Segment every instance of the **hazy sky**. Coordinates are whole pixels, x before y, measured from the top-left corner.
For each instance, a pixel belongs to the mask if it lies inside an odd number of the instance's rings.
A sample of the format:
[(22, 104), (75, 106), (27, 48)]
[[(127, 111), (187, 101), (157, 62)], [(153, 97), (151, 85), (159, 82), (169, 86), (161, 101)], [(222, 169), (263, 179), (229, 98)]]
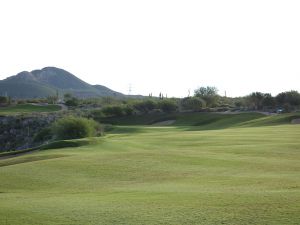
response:
[(179, 1), (175, 0), (105, 0), (0, 0), (0, 80), (24, 70), (30, 71), (48, 66), (55, 66), (68, 70), (80, 78), (92, 84), (101, 84), (113, 89), (127, 94), (129, 85), (132, 84), (132, 94), (141, 94), (148, 95), (151, 91), (155, 96), (162, 92), (171, 96), (185, 96), (199, 86), (213, 85), (217, 87), (222, 95), (227, 91), (228, 96), (245, 95), (252, 91), (270, 92), (276, 94), (282, 91), (294, 89), (300, 91), (300, 0), (282, 0), (183, 0)]

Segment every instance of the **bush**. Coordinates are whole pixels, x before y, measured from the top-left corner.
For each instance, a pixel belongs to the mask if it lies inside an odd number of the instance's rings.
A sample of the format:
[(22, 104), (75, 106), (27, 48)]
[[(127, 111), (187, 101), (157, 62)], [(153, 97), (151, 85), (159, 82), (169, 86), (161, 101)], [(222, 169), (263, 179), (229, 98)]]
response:
[(123, 108), (123, 110), (125, 114), (125, 115), (129, 116), (134, 114), (134, 109), (132, 107), (127, 105), (127, 106)]
[[(134, 113), (134, 109), (130, 106), (126, 105), (127, 106), (121, 105), (117, 105), (113, 106), (107, 106), (103, 108), (102, 109), (100, 112), (93, 113), (94, 115), (98, 115), (97, 114), (103, 117), (103, 116), (112, 117), (117, 116), (115, 117), (126, 116), (124, 115), (128, 116), (133, 114)], [(102, 115), (100, 113), (101, 111)], [(98, 117), (99, 119), (99, 116)]]
[(122, 106), (107, 106), (103, 108), (102, 111), (106, 116), (122, 116), (124, 115), (123, 108)]
[(65, 101), (65, 105), (68, 106), (74, 106), (74, 107), (79, 105), (79, 100), (77, 98), (73, 97)]
[(296, 91), (289, 91), (280, 93), (276, 96), (276, 100), (279, 106), (283, 106), (287, 104), (290, 106), (299, 106), (300, 104), (300, 93), (299, 93)]
[(0, 104), (4, 104), (8, 103), (8, 97), (4, 96), (0, 96)]
[(139, 112), (142, 113), (147, 113), (151, 111), (157, 107), (157, 103), (152, 100), (143, 100), (141, 101), (140, 101), (133, 103), (133, 108)]
[(48, 127), (46, 128), (45, 128), (38, 132), (35, 136), (33, 140), (36, 143), (44, 142), (52, 139), (52, 133), (50, 128)]
[(87, 137), (96, 136), (100, 134), (100, 125), (95, 121), (91, 119), (82, 118), (78, 118), (71, 116), (60, 119), (60, 120), (57, 121), (52, 125), (52, 129), (51, 129), (55, 139), (57, 140), (74, 139)]
[(88, 117), (89, 117), (95, 120), (96, 121), (101, 121), (102, 118), (105, 117), (105, 116), (101, 109), (93, 109), (95, 110), (91, 110), (89, 113)]
[(186, 110), (199, 111), (203, 108), (206, 107), (206, 104), (204, 100), (198, 97), (186, 97), (181, 100), (180, 104), (183, 110)]
[(177, 110), (177, 106), (176, 102), (175, 102), (171, 100), (167, 99), (165, 100), (161, 100), (158, 104), (159, 110), (160, 108), (163, 112), (168, 113), (175, 112)]
[(218, 91), (216, 87), (212, 87), (209, 86), (205, 87), (201, 87), (195, 90), (194, 93), (194, 97), (198, 97), (204, 100), (205, 101), (207, 106), (209, 107), (213, 107), (217, 106), (218, 100), (220, 96), (218, 95)]

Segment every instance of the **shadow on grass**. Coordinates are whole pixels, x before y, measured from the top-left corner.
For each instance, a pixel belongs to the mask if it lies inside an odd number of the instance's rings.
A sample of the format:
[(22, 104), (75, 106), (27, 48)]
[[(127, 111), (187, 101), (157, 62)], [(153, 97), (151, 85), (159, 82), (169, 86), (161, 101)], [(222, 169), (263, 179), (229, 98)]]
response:
[(141, 133), (145, 131), (145, 126), (112, 126), (112, 127), (108, 132), (107, 130), (107, 134), (132, 134)]
[(65, 157), (68, 155), (64, 155), (61, 154), (57, 155), (53, 155), (35, 156), (31, 156), (19, 158), (13, 158), (9, 160), (1, 161), (0, 162), (0, 167), (2, 167), (14, 165), (19, 164), (32, 162), (45, 160)]
[(40, 146), (39, 150), (57, 149), (62, 148), (75, 147), (79, 147), (92, 144), (97, 143), (96, 139), (92, 138), (90, 139), (83, 139), (67, 140), (63, 140), (55, 141), (45, 145), (41, 146)]
[(33, 152), (42, 150), (55, 149), (65, 148), (74, 147), (79, 147), (87, 145), (95, 144), (99, 142), (96, 138), (88, 138), (84, 139), (64, 140), (55, 141), (48, 144), (43, 145), (36, 147), (28, 149), (21, 150), (15, 151), (5, 152), (0, 154), (0, 160), (14, 157), (19, 156)]
[[(183, 126), (182, 130), (193, 131), (216, 130), (232, 128), (260, 127), (268, 126), (287, 125), (291, 124), (291, 120), (300, 118), (300, 113), (293, 113), (276, 115), (268, 116), (258, 116), (254, 114), (248, 114), (244, 114), (232, 115), (226, 115), (226, 116), (210, 118), (208, 117), (196, 123), (191, 126)], [(179, 127), (181, 125), (175, 124)]]

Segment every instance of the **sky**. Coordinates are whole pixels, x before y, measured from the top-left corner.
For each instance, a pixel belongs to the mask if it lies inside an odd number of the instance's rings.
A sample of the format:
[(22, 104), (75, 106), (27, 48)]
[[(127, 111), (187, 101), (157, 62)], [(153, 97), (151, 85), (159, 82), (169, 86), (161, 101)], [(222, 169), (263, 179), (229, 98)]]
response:
[(243, 96), (255, 91), (276, 94), (283, 91), (300, 90), (300, 0), (294, 0), (180, 0), (73, 0), (0, 0), (0, 79), (26, 71), (52, 66), (64, 69), (91, 84), (100, 84), (123, 93), (138, 94), (158, 96), (160, 92), (172, 97), (184, 97), (200, 86), (217, 86), (220, 95), (235, 96)]

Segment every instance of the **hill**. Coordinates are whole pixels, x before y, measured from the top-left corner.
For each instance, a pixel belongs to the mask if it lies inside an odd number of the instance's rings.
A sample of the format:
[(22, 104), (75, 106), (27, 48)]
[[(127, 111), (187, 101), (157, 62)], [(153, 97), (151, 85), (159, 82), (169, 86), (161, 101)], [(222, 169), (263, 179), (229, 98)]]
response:
[(0, 81), (0, 95), (6, 94), (14, 98), (42, 98), (46, 97), (50, 95), (54, 95), (58, 92), (61, 96), (65, 93), (71, 93), (77, 97), (83, 98), (94, 97), (110, 96), (119, 97), (123, 97), (123, 94), (112, 90), (104, 86), (100, 85), (91, 85), (87, 83), (76, 77), (76, 76), (65, 70), (53, 67), (47, 67), (40, 70), (36, 70), (29, 72), (25, 71)]

